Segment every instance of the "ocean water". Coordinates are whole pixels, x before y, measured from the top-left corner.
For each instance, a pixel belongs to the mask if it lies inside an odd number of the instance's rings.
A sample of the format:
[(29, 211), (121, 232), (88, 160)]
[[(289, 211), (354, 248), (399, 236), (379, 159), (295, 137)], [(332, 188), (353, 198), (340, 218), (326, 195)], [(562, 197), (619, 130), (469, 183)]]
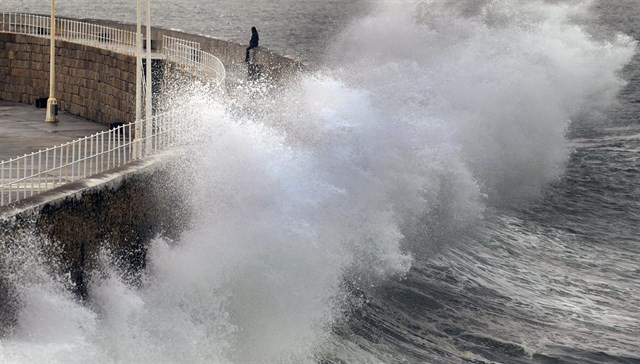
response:
[[(53, 276), (38, 254), (26, 254), (44, 243), (36, 236), (26, 236), (23, 250), (4, 253), (20, 305), (17, 325), (0, 340), (0, 362), (224, 362), (421, 363), (640, 363), (640, 59), (638, 52), (640, 9), (636, 1), (493, 1), (279, 2), (169, 2), (157, 5), (156, 24), (242, 41), (247, 27), (257, 25), (264, 45), (317, 62), (318, 70), (292, 81), (283, 89), (247, 83), (227, 100), (188, 86), (179, 97), (198, 140), (189, 151), (189, 168), (174, 166), (176, 177), (190, 181), (183, 193), (195, 212), (192, 223), (175, 243), (155, 238), (150, 249), (148, 266), (134, 285), (105, 252), (84, 303), (73, 296), (64, 277)], [(132, 20), (123, 1), (101, 5), (59, 1), (60, 15)], [(3, 0), (0, 10), (35, 11), (35, 2)]]
[[(250, 27), (256, 26), (260, 34), (260, 45), (281, 53), (306, 59), (315, 60), (323, 55), (333, 36), (352, 19), (356, 16), (363, 15), (375, 7), (375, 2), (359, 0), (350, 1), (340, 0), (282, 0), (266, 1), (260, 0), (238, 1), (154, 0), (152, 4), (152, 24), (164, 27), (178, 29), (248, 44), (251, 36)], [(79, 0), (56, 1), (56, 14), (67, 17), (109, 19), (136, 23), (136, 2), (129, 0), (114, 0), (106, 2), (91, 2)], [(49, 14), (48, 4), (33, 0), (1, 0), (0, 11), (10, 11)]]

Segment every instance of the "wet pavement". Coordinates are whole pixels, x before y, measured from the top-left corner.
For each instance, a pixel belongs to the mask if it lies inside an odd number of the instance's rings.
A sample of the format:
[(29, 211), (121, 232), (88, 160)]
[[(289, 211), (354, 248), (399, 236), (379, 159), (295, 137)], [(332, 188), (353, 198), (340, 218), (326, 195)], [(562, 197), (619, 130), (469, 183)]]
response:
[(59, 123), (44, 123), (46, 109), (36, 108), (32, 105), (4, 101), (0, 99), (0, 161), (6, 160), (60, 144), (101, 131), (107, 130), (108, 126), (75, 116), (65, 112), (59, 112)]

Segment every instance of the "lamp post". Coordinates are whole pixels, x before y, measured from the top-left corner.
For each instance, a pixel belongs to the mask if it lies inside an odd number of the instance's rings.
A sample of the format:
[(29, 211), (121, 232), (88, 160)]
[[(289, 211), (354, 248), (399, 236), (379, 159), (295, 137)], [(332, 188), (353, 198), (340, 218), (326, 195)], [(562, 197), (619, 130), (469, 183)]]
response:
[[(152, 72), (151, 49), (151, 13), (150, 0), (146, 0), (146, 72), (145, 115), (146, 123), (145, 128), (147, 133), (151, 133), (152, 127)], [(145, 154), (150, 153), (151, 139), (147, 137), (145, 145)]]
[(141, 83), (142, 53), (142, 44), (141, 21), (142, 15), (141, 0), (136, 0), (136, 22), (137, 26), (136, 31), (136, 83), (135, 116), (135, 130), (134, 159), (141, 158), (141, 145), (140, 140), (142, 136), (142, 128), (139, 122), (142, 116)]
[(45, 122), (50, 123), (54, 123), (58, 121), (57, 116), (57, 101), (55, 97), (55, 35), (56, 31), (55, 22), (55, 0), (51, 0), (51, 9), (50, 42), (50, 84), (49, 97), (47, 101), (47, 109), (46, 113)]

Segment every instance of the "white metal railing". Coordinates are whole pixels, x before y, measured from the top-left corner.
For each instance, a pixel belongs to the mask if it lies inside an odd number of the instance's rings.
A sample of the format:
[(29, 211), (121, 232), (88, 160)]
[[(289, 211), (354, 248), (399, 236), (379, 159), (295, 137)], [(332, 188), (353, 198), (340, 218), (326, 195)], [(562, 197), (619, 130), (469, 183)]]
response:
[(179, 60), (184, 63), (190, 63), (195, 62), (196, 58), (196, 52), (199, 52), (201, 50), (200, 43), (163, 35), (163, 46), (164, 54), (168, 56), (171, 60), (177, 61)]
[[(136, 36), (135, 32), (84, 22), (67, 19), (56, 18), (56, 36), (58, 39), (116, 51), (127, 54), (135, 54)], [(17, 13), (10, 13), (2, 12), (0, 15), (0, 31), (48, 38), (50, 35), (51, 24), (50, 17), (38, 15)]]
[(166, 60), (173, 63), (204, 81), (210, 80), (217, 84), (222, 83), (226, 76), (225, 68), (221, 61), (216, 57), (208, 52), (202, 51), (198, 42), (189, 41), (169, 36), (163, 35), (162, 49)]
[[(136, 52), (136, 33), (116, 28), (73, 20), (56, 18), (56, 37), (61, 40), (107, 49), (134, 56)], [(219, 84), (223, 82), (226, 76), (225, 68), (221, 61), (212, 54), (204, 51), (200, 48), (200, 43), (163, 35), (162, 49), (165, 58), (204, 81)], [(49, 38), (51, 26), (50, 17), (38, 15), (6, 12), (1, 12), (0, 17), (0, 31)]]
[[(185, 129), (178, 125), (179, 119), (174, 112), (154, 116), (151, 123), (141, 120), (120, 126), (56, 146), (0, 162), (0, 207), (84, 178), (101, 173), (167, 149), (167, 147), (176, 145)], [(134, 134), (137, 126), (144, 137), (136, 139)], [(150, 125), (150, 130), (144, 129)]]

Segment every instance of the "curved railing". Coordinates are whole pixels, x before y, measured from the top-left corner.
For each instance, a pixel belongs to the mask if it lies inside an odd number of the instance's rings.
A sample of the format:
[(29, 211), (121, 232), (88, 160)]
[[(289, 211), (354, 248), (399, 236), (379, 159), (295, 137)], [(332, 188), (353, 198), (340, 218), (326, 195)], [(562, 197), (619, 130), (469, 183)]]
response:
[[(55, 23), (56, 35), (57, 39), (110, 50), (131, 55), (135, 54), (136, 38), (136, 33), (130, 31), (84, 22), (67, 19), (56, 18)], [(51, 33), (51, 21), (50, 17), (38, 15), (17, 13), (8, 13), (2, 12), (0, 15), (0, 31), (5, 32), (21, 34), (45, 38), (49, 38)]]
[(216, 80), (217, 84), (221, 84), (224, 80), (226, 76), (225, 68), (221, 61), (215, 56), (200, 49), (200, 43), (163, 35), (162, 47), (163, 53), (167, 61), (172, 62), (177, 65), (182, 69), (198, 77), (202, 80)]

